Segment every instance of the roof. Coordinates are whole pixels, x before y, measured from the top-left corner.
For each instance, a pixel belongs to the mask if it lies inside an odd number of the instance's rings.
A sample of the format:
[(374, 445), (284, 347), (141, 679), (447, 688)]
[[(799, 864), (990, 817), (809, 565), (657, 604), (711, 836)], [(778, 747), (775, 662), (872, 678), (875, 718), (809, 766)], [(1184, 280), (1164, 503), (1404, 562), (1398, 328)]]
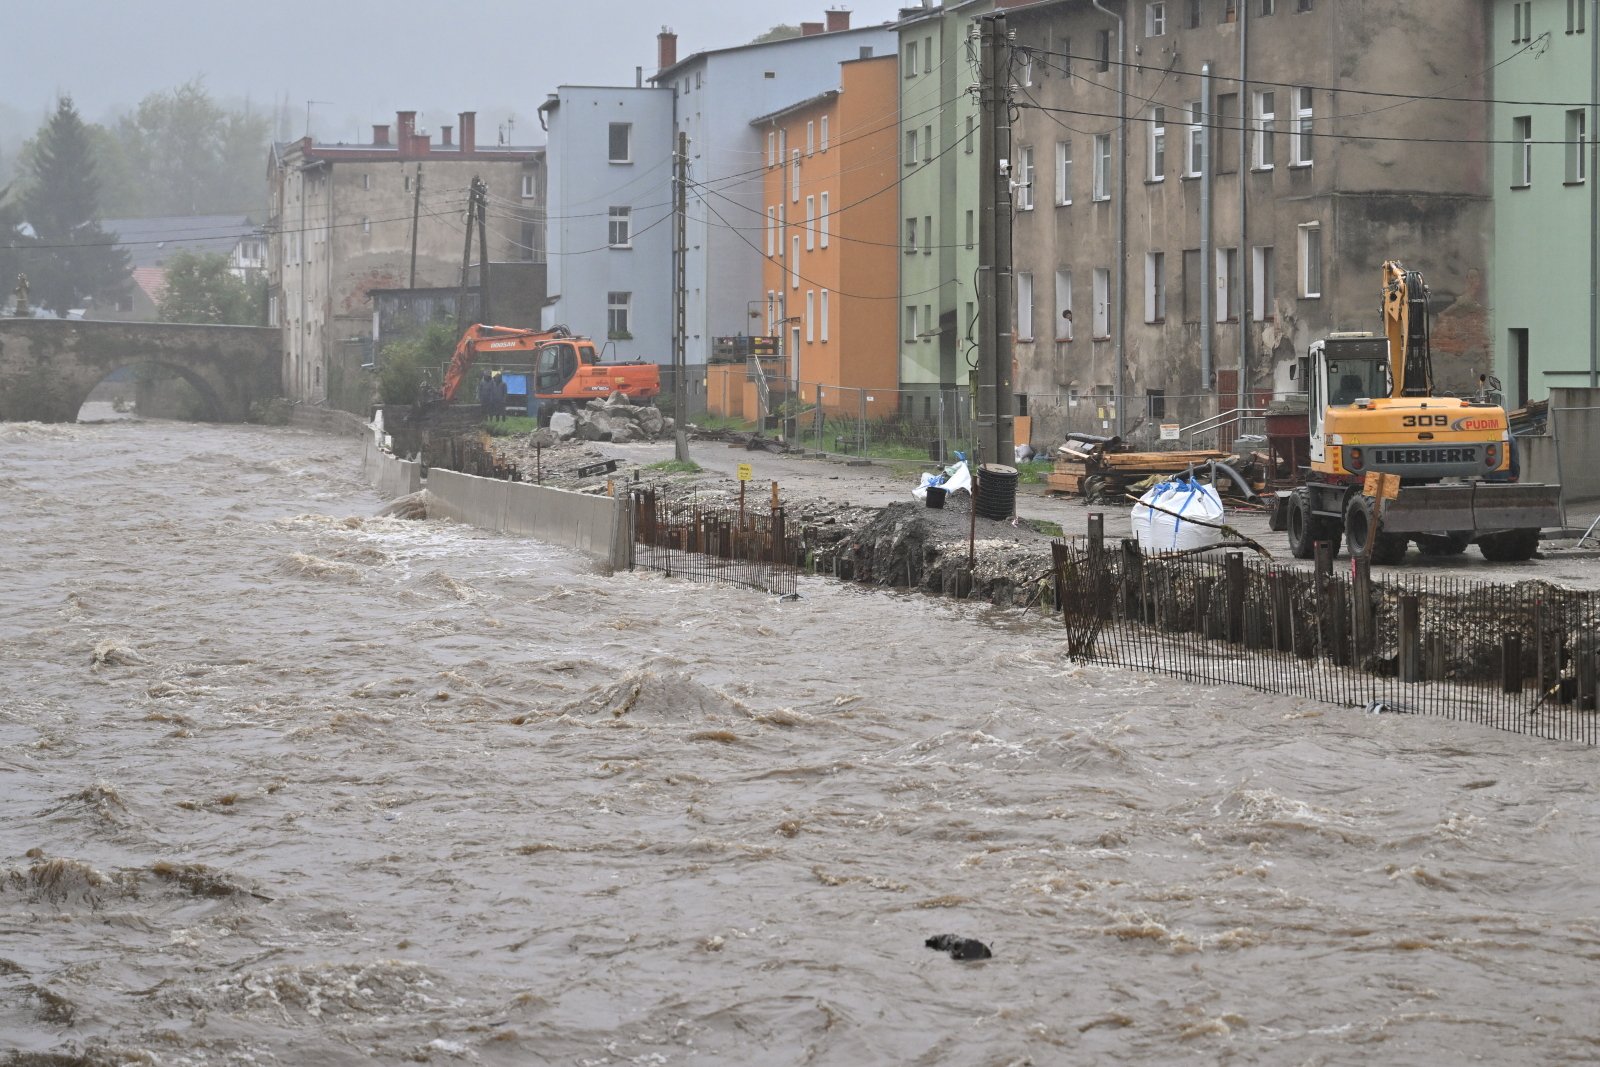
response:
[(763, 115), (751, 120), (750, 125), (759, 126), (786, 116), (832, 100), (840, 95), (840, 90), (833, 89), (790, 105), (773, 112)]
[(799, 42), (809, 42), (824, 38), (838, 38), (853, 34), (880, 33), (894, 28), (894, 22), (802, 35), (769, 41), (753, 42), (716, 49), (709, 49), (694, 53), (659, 71), (648, 80), (652, 82), (671, 80), (680, 69), (714, 55), (721, 55), (758, 48), (775, 48)]
[(132, 278), (136, 286), (148, 296), (152, 303), (159, 305), (164, 297), (167, 288), (166, 271), (161, 267), (146, 266), (133, 268)]
[(179, 251), (229, 255), (240, 241), (260, 230), (246, 215), (196, 215), (147, 218), (107, 219), (101, 221), (101, 230), (116, 238), (118, 245), (125, 248), (134, 268), (159, 266)]
[(522, 163), (543, 157), (547, 152), (544, 145), (511, 146), (495, 145), (491, 146), (477, 145), (465, 153), (459, 143), (449, 145), (429, 144), (427, 152), (409, 151), (402, 154), (397, 143), (377, 144), (320, 143), (303, 139), (289, 142), (275, 142), (270, 149), (269, 162), (280, 167), (290, 158), (297, 155), (308, 164), (340, 162), (503, 162), (510, 161)]

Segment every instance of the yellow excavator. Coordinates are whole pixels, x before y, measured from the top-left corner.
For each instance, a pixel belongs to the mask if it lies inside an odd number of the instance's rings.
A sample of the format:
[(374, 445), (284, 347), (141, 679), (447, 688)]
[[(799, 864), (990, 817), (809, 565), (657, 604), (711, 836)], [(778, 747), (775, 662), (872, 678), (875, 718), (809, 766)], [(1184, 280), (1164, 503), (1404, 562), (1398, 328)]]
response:
[[(1300, 559), (1312, 557), (1317, 541), (1331, 541), (1336, 553), (1343, 536), (1351, 554), (1385, 565), (1400, 562), (1413, 540), (1425, 556), (1455, 555), (1475, 542), (1485, 559), (1496, 562), (1528, 560), (1536, 552), (1541, 528), (1564, 525), (1559, 486), (1518, 482), (1517, 456), (1504, 409), (1486, 399), (1434, 396), (1429, 334), (1428, 292), (1420, 274), (1390, 260), (1383, 265), (1382, 313), (1386, 334), (1336, 332), (1310, 346), (1305, 378), (1309, 396), (1309, 464), (1305, 483), (1281, 502), (1292, 554)], [(1398, 475), (1398, 496), (1368, 493), (1367, 474)]]

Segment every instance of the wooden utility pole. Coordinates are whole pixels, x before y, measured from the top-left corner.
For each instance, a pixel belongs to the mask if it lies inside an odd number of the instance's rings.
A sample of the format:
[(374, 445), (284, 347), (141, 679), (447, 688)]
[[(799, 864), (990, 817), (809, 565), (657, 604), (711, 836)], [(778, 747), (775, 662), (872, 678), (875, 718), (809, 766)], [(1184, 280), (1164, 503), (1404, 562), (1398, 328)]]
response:
[(414, 289), (416, 284), (416, 267), (420, 205), (423, 178), (422, 171), (422, 165), (419, 161), (417, 165), (414, 192), (414, 202), (411, 235), (410, 267), (408, 288)]
[(474, 193), (476, 205), (479, 248), (479, 280), (480, 300), (479, 319), (486, 324), (493, 324), (491, 309), (490, 284), (490, 263), (488, 253), (486, 235), (486, 227), (487, 187), (480, 179), (474, 178)]
[(1005, 14), (993, 14), (980, 18), (980, 109), (982, 118), (979, 141), (980, 199), (979, 239), (980, 260), (978, 280), (979, 316), (978, 362), (974, 394), (979, 461), (1009, 464), (1014, 460), (1012, 369), (1013, 285), (1011, 255), (1012, 196), (1011, 183), (1014, 167), (1010, 121), (1009, 42)]
[(688, 166), (688, 140), (686, 132), (678, 134), (676, 180), (674, 279), (674, 338), (673, 361), (675, 441), (675, 458), (682, 463), (689, 460), (686, 426), (687, 404), (686, 361), (686, 221)]
[(467, 326), (465, 312), (468, 274), (472, 244), (475, 204), (476, 176), (469, 188), (469, 199), (466, 213), (465, 240), (460, 272), (457, 309), (457, 334), (461, 333)]

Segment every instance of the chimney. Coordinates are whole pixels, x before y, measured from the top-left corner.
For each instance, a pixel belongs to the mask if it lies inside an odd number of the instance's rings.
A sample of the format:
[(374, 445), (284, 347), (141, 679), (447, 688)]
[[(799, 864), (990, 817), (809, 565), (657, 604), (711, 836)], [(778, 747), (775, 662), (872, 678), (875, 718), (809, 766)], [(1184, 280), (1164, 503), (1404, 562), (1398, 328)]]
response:
[(825, 12), (827, 33), (849, 30), (850, 26), (850, 11), (846, 9), (831, 9)]
[(396, 125), (396, 142), (401, 156), (409, 155), (411, 151), (411, 142), (414, 134), (416, 111), (398, 111)]
[(475, 111), (465, 111), (458, 114), (459, 126), (459, 150), (462, 155), (474, 154), (476, 150), (475, 119)]
[(373, 145), (378, 146), (387, 146), (390, 142), (389, 138), (390, 128), (388, 124), (374, 124), (372, 127)]
[(662, 70), (677, 64), (677, 35), (668, 28), (664, 26), (658, 36), (658, 70)]
[(801, 22), (800, 27), (802, 36), (807, 36), (820, 35), (824, 30), (824, 24), (821, 22)]
[(441, 147), (452, 147), (452, 140), (453, 126), (446, 124), (440, 126)]

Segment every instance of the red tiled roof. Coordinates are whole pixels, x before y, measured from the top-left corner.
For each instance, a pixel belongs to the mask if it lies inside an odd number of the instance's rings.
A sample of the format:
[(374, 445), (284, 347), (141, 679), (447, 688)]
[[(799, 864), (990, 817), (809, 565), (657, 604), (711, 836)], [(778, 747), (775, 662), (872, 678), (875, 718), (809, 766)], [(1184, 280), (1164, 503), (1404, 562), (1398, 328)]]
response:
[(150, 299), (154, 303), (159, 305), (164, 296), (167, 286), (165, 269), (160, 267), (137, 267), (132, 272), (132, 276), (135, 283)]

